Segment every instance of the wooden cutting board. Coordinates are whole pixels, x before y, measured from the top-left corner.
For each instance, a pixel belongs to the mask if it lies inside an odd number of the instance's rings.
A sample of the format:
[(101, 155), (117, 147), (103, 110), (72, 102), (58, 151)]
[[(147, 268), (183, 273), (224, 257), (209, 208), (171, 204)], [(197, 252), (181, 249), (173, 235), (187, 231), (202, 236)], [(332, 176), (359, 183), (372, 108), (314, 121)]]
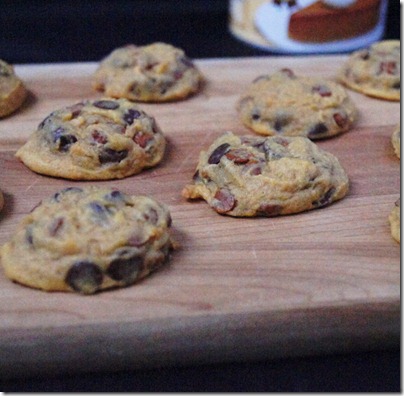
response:
[[(135, 286), (88, 296), (65, 293), (47, 293), (11, 283), (0, 270), (0, 377), (62, 374), (83, 371), (128, 369), (177, 364), (190, 364), (271, 358), (398, 346), (400, 337), (400, 246), (391, 237), (388, 216), (400, 192), (400, 162), (394, 154), (390, 141), (392, 129), (399, 120), (400, 104), (366, 97), (354, 92), (349, 93), (360, 111), (360, 118), (354, 129), (341, 136), (318, 142), (320, 146), (336, 155), (350, 177), (351, 187), (347, 197), (329, 207), (295, 215), (272, 218), (238, 219), (217, 215), (204, 201), (188, 202), (179, 195), (183, 186), (191, 180), (200, 150), (208, 147), (217, 136), (229, 129), (238, 134), (253, 135), (240, 123), (235, 107), (239, 95), (256, 76), (285, 67), (293, 68), (295, 73), (332, 78), (346, 57), (342, 56), (315, 57), (271, 57), (197, 61), (208, 80), (203, 92), (187, 100), (176, 103), (143, 105), (144, 109), (156, 118), (169, 141), (168, 154), (160, 166), (127, 179), (90, 183), (117, 187), (130, 194), (148, 194), (167, 204), (173, 216), (174, 236), (181, 246), (173, 255), (169, 265)], [(91, 87), (90, 80), (97, 64), (85, 64), (20, 65), (15, 68), (30, 90), (30, 97), (20, 111), (0, 121), (0, 189), (5, 192), (6, 205), (0, 217), (0, 243), (7, 241), (20, 220), (37, 202), (64, 187), (83, 184), (34, 174), (14, 157), (15, 150), (20, 147), (41, 120), (53, 110), (84, 99), (100, 97)]]

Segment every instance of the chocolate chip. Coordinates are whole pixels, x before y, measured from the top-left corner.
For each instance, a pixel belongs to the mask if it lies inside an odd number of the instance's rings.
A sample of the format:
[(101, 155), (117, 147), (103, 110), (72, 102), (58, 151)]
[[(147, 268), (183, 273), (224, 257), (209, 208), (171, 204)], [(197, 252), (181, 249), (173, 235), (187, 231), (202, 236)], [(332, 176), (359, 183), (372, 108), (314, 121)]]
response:
[(312, 86), (312, 92), (315, 93), (319, 94), (322, 97), (327, 97), (332, 96), (332, 92), (331, 91), (327, 86), (323, 85)]
[(137, 277), (143, 267), (143, 258), (138, 256), (134, 256), (127, 258), (119, 258), (112, 260), (107, 270), (108, 276), (117, 281), (122, 281), (126, 283), (130, 283), (134, 281)]
[(394, 83), (392, 87), (393, 89), (397, 89), (397, 90), (401, 89), (401, 85), (400, 81), (395, 83)]
[(219, 213), (223, 214), (228, 212), (232, 210), (236, 205), (236, 200), (232, 193), (229, 190), (225, 189), (221, 189), (216, 192), (216, 193), (211, 203), (212, 207)]
[(208, 160), (208, 164), (218, 164), (220, 161), (223, 155), (229, 150), (230, 146), (230, 144), (226, 143), (222, 143), (224, 144), (219, 145), (211, 154)]
[(68, 271), (65, 278), (65, 282), (74, 290), (84, 294), (91, 294), (96, 292), (102, 283), (103, 279), (103, 275), (101, 270), (98, 265), (88, 261), (81, 261), (75, 263)]
[(105, 199), (113, 201), (124, 201), (124, 200), (125, 197), (123, 193), (118, 190), (114, 190), (109, 193), (105, 195)]
[(55, 219), (54, 219), (50, 225), (48, 229), (50, 236), (54, 237), (55, 236), (56, 236), (63, 226), (64, 222), (64, 218), (63, 217), (59, 217)]
[(144, 218), (149, 222), (152, 224), (156, 225), (158, 223), (159, 217), (157, 212), (154, 208), (150, 208), (144, 215)]
[(92, 135), (93, 140), (97, 143), (102, 144), (106, 144), (108, 141), (107, 137), (101, 132), (97, 130), (94, 130), (91, 135)]
[(84, 192), (83, 191), (81, 188), (77, 187), (67, 187), (58, 192), (54, 194), (53, 199), (57, 202), (61, 201), (60, 200), (61, 195), (62, 195), (69, 192), (78, 193)]
[(319, 200), (315, 201), (312, 203), (314, 207), (319, 207), (327, 205), (330, 203), (335, 192), (336, 191), (334, 187), (332, 187), (328, 190), (327, 190), (325, 194)]
[(364, 60), (368, 60), (370, 56), (370, 54), (368, 50), (363, 50), (361, 54), (360, 55), (361, 59)]
[(257, 211), (257, 215), (269, 217), (275, 216), (280, 214), (283, 208), (281, 205), (273, 204), (261, 204), (258, 209)]
[(28, 227), (27, 226), (25, 234), (25, 238), (28, 243), (28, 244), (33, 245), (33, 233), (32, 226)]
[(341, 114), (342, 113), (335, 113), (333, 116), (333, 118), (336, 123), (340, 128), (344, 128), (347, 124), (348, 120), (346, 116)]
[(141, 116), (141, 112), (135, 109), (129, 109), (123, 116), (123, 120), (129, 125), (131, 125), (134, 121), (134, 120), (139, 118)]
[(253, 154), (246, 149), (240, 148), (236, 149), (232, 149), (228, 151), (225, 155), (228, 159), (232, 161), (236, 164), (238, 165), (245, 164), (249, 162), (257, 162)]
[(254, 122), (255, 121), (259, 120), (261, 116), (260, 115), (259, 111), (255, 109), (251, 114), (251, 118)]
[(289, 68), (283, 68), (279, 71), (284, 74), (288, 77), (292, 79), (296, 78), (296, 77), (293, 71)]
[(70, 148), (70, 146), (76, 142), (77, 142), (77, 138), (74, 135), (66, 133), (66, 130), (62, 127), (58, 128), (52, 132), (52, 137), (53, 141), (56, 145), (57, 149), (62, 152), (67, 152)]
[(126, 158), (128, 154), (128, 150), (119, 150), (119, 151), (109, 148), (104, 148), (99, 154), (99, 160), (101, 164), (110, 163), (110, 162), (115, 163), (117, 163), (121, 161)]
[(319, 135), (321, 135), (327, 132), (328, 130), (327, 126), (323, 123), (322, 122), (318, 123), (311, 128), (308, 133), (308, 137), (316, 137)]
[(99, 100), (94, 102), (93, 101), (93, 106), (97, 107), (98, 108), (109, 110), (114, 110), (118, 108), (119, 108), (119, 103), (115, 102), (117, 101), (107, 100)]
[(276, 116), (274, 123), (274, 128), (277, 132), (281, 132), (284, 127), (290, 123), (290, 116), (286, 114), (280, 114)]
[(133, 141), (137, 144), (142, 148), (146, 148), (149, 142), (153, 140), (153, 137), (143, 132), (139, 132), (133, 137)]
[(81, 111), (85, 104), (83, 102), (79, 102), (67, 108), (71, 113), (71, 117), (74, 118), (78, 117), (80, 115)]

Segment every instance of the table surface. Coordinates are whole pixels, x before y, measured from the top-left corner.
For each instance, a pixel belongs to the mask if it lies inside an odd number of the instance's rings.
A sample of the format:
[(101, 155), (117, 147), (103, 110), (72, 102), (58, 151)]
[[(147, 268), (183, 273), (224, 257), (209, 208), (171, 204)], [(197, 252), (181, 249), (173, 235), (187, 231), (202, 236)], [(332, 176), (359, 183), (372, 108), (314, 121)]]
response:
[[(46, 293), (13, 284), (0, 273), (0, 371), (4, 377), (107, 370), (112, 364), (115, 370), (152, 367), (158, 365), (208, 363), (285, 357), (324, 353), (398, 347), (400, 332), (400, 247), (391, 237), (387, 218), (400, 192), (400, 162), (394, 154), (390, 141), (392, 129), (399, 120), (399, 103), (378, 100), (349, 92), (361, 114), (354, 128), (344, 135), (318, 142), (319, 146), (337, 155), (350, 178), (350, 191), (346, 198), (326, 208), (296, 215), (273, 218), (239, 219), (216, 215), (205, 202), (187, 202), (180, 195), (181, 189), (192, 177), (200, 149), (207, 147), (214, 138), (226, 130), (245, 135), (253, 133), (241, 125), (235, 107), (239, 95), (256, 76), (288, 65), (297, 73), (332, 78), (345, 56), (320, 56), (201, 60), (196, 62), (208, 80), (203, 92), (183, 102), (142, 106), (156, 118), (169, 141), (169, 150), (164, 162), (156, 168), (123, 180), (98, 183), (117, 187), (129, 193), (147, 193), (168, 204), (173, 217), (174, 235), (181, 247), (174, 253), (170, 264), (136, 286), (85, 297), (67, 293)], [(16, 66), (32, 94), (21, 110), (0, 123), (0, 184), (7, 200), (1, 219), (0, 244), (7, 240), (22, 217), (41, 199), (68, 185), (80, 183), (38, 175), (25, 168), (13, 155), (40, 121), (53, 109), (74, 103), (84, 98), (98, 97), (89, 83), (96, 63)]]

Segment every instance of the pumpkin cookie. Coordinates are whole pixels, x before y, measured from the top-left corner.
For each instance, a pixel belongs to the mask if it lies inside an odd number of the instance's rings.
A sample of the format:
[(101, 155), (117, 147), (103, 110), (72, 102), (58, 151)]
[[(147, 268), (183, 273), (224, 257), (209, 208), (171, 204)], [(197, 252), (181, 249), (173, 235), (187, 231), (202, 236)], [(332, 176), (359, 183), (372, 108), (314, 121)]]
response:
[(162, 160), (166, 144), (165, 139), (154, 119), (126, 99), (99, 99), (80, 103), (54, 111), (41, 122), (26, 144), (17, 151), (16, 156), (21, 159), (24, 164), (34, 171), (42, 174), (70, 179), (87, 180), (96, 180), (121, 178), (141, 172), (144, 168), (148, 168), (157, 164)]
[(102, 61), (95, 74), (93, 85), (96, 90), (104, 91), (105, 95), (117, 98), (126, 98), (133, 101), (152, 102), (161, 102), (177, 100), (185, 98), (199, 90), (202, 79), (202, 75), (189, 58), (185, 55), (183, 50), (164, 43), (155, 43), (147, 46), (129, 45), (116, 49)]
[(400, 125), (398, 124), (394, 130), (392, 135), (391, 138), (392, 145), (396, 154), (398, 158), (400, 158), (401, 148), (401, 140)]
[(25, 99), (27, 95), (27, 91), (22, 82), (15, 74), (13, 66), (9, 64), (2, 60), (0, 60), (0, 117), (6, 116), (14, 112), (21, 106)]
[(355, 51), (348, 59), (339, 72), (338, 76), (338, 80), (346, 86), (354, 90), (366, 95), (382, 99), (396, 101), (400, 100), (400, 40), (386, 40), (374, 44), (367, 49)]
[(117, 190), (89, 186), (85, 188), (67, 188), (44, 200), (29, 214), (21, 222), (12, 238), (1, 248), (1, 259), (6, 275), (12, 280), (31, 287), (49, 291), (71, 291), (88, 294), (114, 287), (122, 287), (133, 284), (161, 266), (168, 257), (171, 246), (169, 231), (171, 220), (169, 212), (166, 207), (151, 198), (143, 196), (129, 196)]
[(265, 135), (299, 136), (317, 139), (330, 137), (345, 132), (350, 129), (357, 116), (356, 108), (343, 87), (333, 82), (324, 79), (307, 77), (297, 77), (291, 69), (282, 69), (271, 75), (263, 75), (256, 78), (239, 101), (238, 106), (242, 122), (249, 128), (260, 134)]
[(395, 205), (391, 212), (389, 216), (389, 220), (391, 228), (391, 233), (393, 238), (399, 243), (400, 243), (400, 199), (398, 199), (395, 203)]
[(345, 196), (349, 186), (348, 177), (335, 156), (322, 150), (307, 138), (301, 137), (239, 137), (229, 132), (218, 138), (207, 151), (202, 151), (192, 183), (184, 188), (182, 194), (187, 199), (203, 198), (218, 213), (233, 216), (274, 216), (296, 213), (324, 206)]

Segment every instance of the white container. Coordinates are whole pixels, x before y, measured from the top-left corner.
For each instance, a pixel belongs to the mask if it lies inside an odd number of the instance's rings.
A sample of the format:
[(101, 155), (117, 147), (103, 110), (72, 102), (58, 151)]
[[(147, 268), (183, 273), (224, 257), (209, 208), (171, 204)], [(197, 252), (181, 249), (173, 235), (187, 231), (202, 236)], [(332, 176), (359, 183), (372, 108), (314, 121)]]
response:
[(259, 48), (278, 53), (325, 53), (346, 52), (365, 47), (382, 38), (385, 26), (387, 9), (387, 0), (229, 0), (229, 29), (236, 37), (245, 42)]

